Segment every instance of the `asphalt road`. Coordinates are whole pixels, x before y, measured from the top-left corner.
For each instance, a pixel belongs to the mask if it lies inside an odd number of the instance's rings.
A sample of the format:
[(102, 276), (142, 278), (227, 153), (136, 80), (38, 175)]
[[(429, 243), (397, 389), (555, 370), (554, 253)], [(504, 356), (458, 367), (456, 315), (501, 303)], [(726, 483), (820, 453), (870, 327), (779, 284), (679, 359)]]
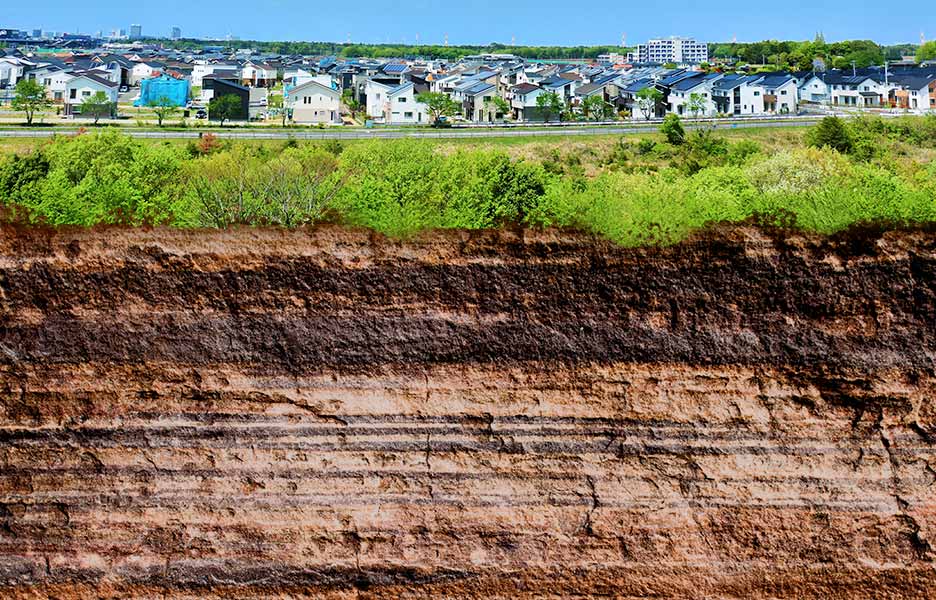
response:
[[(658, 124), (638, 126), (558, 127), (530, 129), (519, 128), (487, 129), (461, 129), (457, 128), (433, 130), (427, 129), (303, 130), (251, 131), (237, 129), (223, 130), (214, 129), (209, 132), (221, 138), (272, 140), (298, 139), (305, 140), (318, 140), (337, 139), (341, 140), (419, 138), (446, 139), (500, 137), (571, 136), (584, 136), (638, 133), (657, 130)], [(787, 121), (773, 121), (727, 122), (715, 124), (715, 130), (729, 130), (733, 129), (799, 127), (817, 124), (820, 118), (812, 119), (791, 119)], [(41, 138), (59, 134), (72, 134), (77, 132), (77, 128), (47, 128), (43, 129), (0, 129), (0, 138)], [(120, 130), (132, 137), (164, 139), (188, 139), (197, 138), (208, 131), (152, 131), (127, 128)], [(684, 128), (689, 130), (713, 126), (709, 124), (684, 123)]]

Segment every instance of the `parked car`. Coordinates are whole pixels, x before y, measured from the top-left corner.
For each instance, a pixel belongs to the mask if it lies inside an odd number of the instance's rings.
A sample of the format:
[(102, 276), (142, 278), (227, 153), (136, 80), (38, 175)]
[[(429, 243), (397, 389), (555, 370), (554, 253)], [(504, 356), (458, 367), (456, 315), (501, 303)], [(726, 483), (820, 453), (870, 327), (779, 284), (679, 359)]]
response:
[(129, 91), (129, 87), (126, 85), (121, 85), (119, 88), (119, 92), (122, 93), (128, 92)]
[(206, 110), (202, 109), (199, 109), (195, 114), (195, 118), (198, 119), (206, 119), (208, 118), (208, 114)]

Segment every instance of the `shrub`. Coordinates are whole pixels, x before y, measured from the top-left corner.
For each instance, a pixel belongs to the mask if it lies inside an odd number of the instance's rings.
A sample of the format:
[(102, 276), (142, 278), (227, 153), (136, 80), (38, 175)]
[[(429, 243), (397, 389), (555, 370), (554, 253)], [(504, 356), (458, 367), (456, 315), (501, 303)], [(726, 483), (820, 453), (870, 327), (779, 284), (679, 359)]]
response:
[[(49, 161), (45, 178), (31, 181), (19, 188), (15, 200), (51, 224), (93, 225), (99, 223), (159, 223), (169, 220), (172, 191), (182, 158), (179, 152), (171, 147), (146, 145), (113, 131), (105, 131), (95, 134), (55, 139), (43, 152), (44, 158), (35, 161)], [(44, 167), (36, 163), (33, 174)]]
[(750, 165), (746, 170), (747, 177), (759, 194), (802, 194), (814, 191), (824, 185), (837, 174), (849, 175), (850, 169), (847, 161), (840, 156), (826, 149), (805, 149), (781, 152)]
[(761, 152), (760, 146), (752, 140), (742, 140), (729, 146), (726, 158), (726, 163), (736, 166), (740, 166), (744, 164), (753, 156)]
[(842, 153), (849, 153), (852, 149), (852, 141), (850, 133), (841, 119), (834, 116), (829, 116), (822, 119), (819, 124), (810, 129), (806, 136), (806, 141), (809, 146), (820, 148), (824, 147), (833, 149)]
[(685, 132), (681, 124), (680, 118), (676, 114), (670, 113), (665, 116), (660, 128), (660, 132), (665, 136), (667, 141), (673, 145), (680, 145), (684, 143), (686, 138)]
[(728, 144), (726, 140), (713, 134), (710, 129), (699, 129), (688, 137), (686, 143), (681, 146), (679, 153), (674, 160), (674, 166), (684, 173), (691, 175), (707, 167), (720, 165), (724, 163), (728, 154)]

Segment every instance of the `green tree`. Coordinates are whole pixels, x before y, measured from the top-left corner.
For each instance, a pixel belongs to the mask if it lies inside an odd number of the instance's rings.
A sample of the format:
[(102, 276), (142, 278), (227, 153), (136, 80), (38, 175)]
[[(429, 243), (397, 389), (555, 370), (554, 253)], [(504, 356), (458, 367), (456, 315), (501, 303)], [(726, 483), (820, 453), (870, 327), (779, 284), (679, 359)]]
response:
[(562, 100), (556, 92), (541, 92), (536, 99), (536, 105), (545, 122), (549, 122), (552, 115), (561, 113), (564, 107)]
[(670, 113), (665, 116), (659, 132), (663, 133), (669, 143), (675, 145), (680, 145), (684, 143), (686, 138), (684, 128), (682, 127), (680, 118), (676, 114)]
[(81, 101), (81, 114), (84, 116), (90, 116), (93, 120), (94, 124), (97, 125), (100, 119), (105, 116), (113, 116), (116, 107), (116, 103), (111, 101), (104, 91), (98, 91)]
[(461, 107), (445, 93), (435, 92), (425, 92), (417, 95), (416, 100), (421, 103), (425, 104), (429, 113), (432, 118), (434, 127), (440, 125), (444, 117), (452, 116), (459, 113)]
[(664, 96), (661, 91), (651, 86), (638, 91), (636, 95), (636, 104), (646, 120), (648, 120), (656, 114), (657, 107), (662, 101)]
[(493, 96), (492, 98), (484, 103), (485, 111), (495, 116), (495, 117), (504, 115), (510, 113), (510, 105), (505, 99), (499, 96)]
[(358, 112), (363, 108), (362, 104), (355, 96), (352, 89), (345, 89), (342, 94), (342, 101), (348, 109), (352, 119), (355, 119)]
[(215, 97), (210, 100), (208, 110), (210, 119), (216, 119), (220, 121), (220, 126), (223, 127), (226, 120), (241, 116), (241, 98), (234, 94), (227, 94), (219, 97)]
[(148, 105), (153, 111), (157, 118), (159, 127), (162, 127), (164, 119), (171, 116), (178, 111), (178, 107), (167, 97), (164, 96), (157, 99), (149, 101)]
[(812, 128), (807, 132), (806, 139), (807, 145), (819, 148), (827, 147), (838, 151), (842, 153), (848, 153), (852, 150), (853, 142), (850, 134), (844, 122), (840, 118), (833, 116), (827, 116), (819, 124)]
[(581, 107), (583, 116), (587, 119), (590, 118), (596, 122), (606, 120), (612, 119), (614, 114), (613, 107), (599, 95), (595, 95), (585, 98), (582, 102)]
[(917, 62), (921, 62), (931, 60), (936, 60), (936, 40), (930, 41), (923, 44), (917, 49), (916, 56)]
[(691, 93), (688, 100), (687, 105), (688, 110), (692, 113), (694, 118), (697, 118), (700, 113), (704, 115), (707, 103), (705, 97), (698, 93)]
[(47, 97), (45, 88), (34, 80), (26, 79), (22, 79), (16, 84), (15, 93), (11, 105), (14, 110), (23, 111), (26, 117), (27, 125), (31, 125), (36, 112), (51, 105)]

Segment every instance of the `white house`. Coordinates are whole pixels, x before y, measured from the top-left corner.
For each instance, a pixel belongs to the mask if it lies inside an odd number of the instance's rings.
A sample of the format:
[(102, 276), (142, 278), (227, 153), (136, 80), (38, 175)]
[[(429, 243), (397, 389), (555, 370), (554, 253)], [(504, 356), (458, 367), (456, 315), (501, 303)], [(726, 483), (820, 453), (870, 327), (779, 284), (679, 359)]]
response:
[(795, 80), (791, 75), (784, 73), (768, 74), (753, 82), (752, 85), (759, 87), (761, 92), (764, 112), (768, 114), (793, 114), (797, 111), (799, 90)]
[(21, 77), (23, 77), (26, 69), (35, 64), (16, 57), (0, 57), (0, 88), (7, 86), (14, 87), (18, 82)]
[(203, 87), (203, 78), (208, 75), (216, 75), (221, 78), (236, 81), (241, 80), (241, 68), (238, 64), (224, 63), (209, 63), (206, 61), (198, 61), (193, 65), (192, 76), (192, 86), (199, 87)]
[(712, 98), (716, 106), (716, 112), (732, 116), (753, 115), (764, 114), (764, 89), (754, 83), (760, 78), (756, 76), (726, 75), (713, 84), (712, 93)]
[(103, 92), (107, 97), (109, 101), (116, 104), (118, 97), (118, 84), (91, 73), (84, 73), (75, 76), (68, 80), (65, 86), (65, 115), (79, 114), (81, 102), (98, 92)]
[(385, 122), (389, 124), (422, 124), (430, 121), (426, 105), (416, 100), (415, 88), (413, 82), (406, 82), (387, 91), (387, 102), (385, 114)]
[[(148, 79), (153, 77), (157, 77), (162, 74), (164, 67), (163, 63), (153, 62), (139, 62), (131, 68), (129, 81), (131, 85), (138, 85), (144, 79)], [(116, 79), (119, 83), (119, 72)]]
[(29, 72), (28, 77), (34, 80), (45, 88), (47, 97), (54, 102), (59, 103), (64, 102), (66, 86), (69, 80), (73, 78), (73, 74), (55, 65), (47, 65)]
[(822, 104), (828, 102), (829, 96), (829, 86), (822, 77), (816, 74), (813, 74), (806, 77), (799, 87), (798, 92), (798, 97), (805, 101)]
[(385, 108), (387, 101), (387, 94), (394, 86), (383, 84), (372, 80), (368, 80), (365, 85), (365, 107), (367, 116), (371, 118), (380, 119), (384, 119)]
[(241, 78), (243, 85), (258, 87), (270, 87), (276, 84), (277, 78), (277, 69), (270, 65), (263, 63), (249, 61), (244, 64), (241, 70)]
[(296, 123), (341, 123), (340, 111), (341, 97), (338, 91), (315, 80), (310, 79), (304, 83), (290, 89), (287, 108), (291, 110), (292, 121)]
[[(714, 115), (717, 110), (712, 94), (714, 84), (722, 76), (717, 74), (713, 76), (699, 76), (682, 79), (671, 86), (668, 98), (668, 111), (679, 115), (686, 115), (702, 117)], [(702, 99), (700, 110), (693, 112), (690, 105), (694, 97)]]

